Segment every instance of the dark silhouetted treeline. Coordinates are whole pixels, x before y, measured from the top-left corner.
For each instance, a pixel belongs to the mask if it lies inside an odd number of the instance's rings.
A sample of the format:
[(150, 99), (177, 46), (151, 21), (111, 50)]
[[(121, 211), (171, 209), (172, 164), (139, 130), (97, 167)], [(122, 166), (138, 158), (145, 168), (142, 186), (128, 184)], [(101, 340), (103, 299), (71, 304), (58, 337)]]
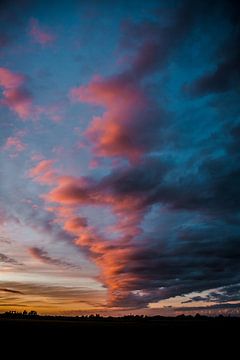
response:
[(236, 322), (240, 324), (240, 317), (218, 315), (218, 316), (213, 317), (197, 314), (195, 316), (182, 314), (175, 317), (168, 317), (157, 315), (153, 316), (139, 315), (127, 315), (119, 317), (107, 316), (102, 316), (99, 314), (84, 315), (78, 316), (43, 315), (39, 315), (36, 311), (32, 310), (28, 312), (25, 310), (22, 312), (12, 311), (8, 311), (4, 313), (0, 314), (0, 319), (32, 319), (41, 321), (48, 320), (54, 321), (79, 322), (85, 322), (114, 323), (139, 323), (145, 324), (170, 323), (180, 323), (187, 322), (185, 323), (198, 322), (213, 322), (217, 323), (224, 322)]

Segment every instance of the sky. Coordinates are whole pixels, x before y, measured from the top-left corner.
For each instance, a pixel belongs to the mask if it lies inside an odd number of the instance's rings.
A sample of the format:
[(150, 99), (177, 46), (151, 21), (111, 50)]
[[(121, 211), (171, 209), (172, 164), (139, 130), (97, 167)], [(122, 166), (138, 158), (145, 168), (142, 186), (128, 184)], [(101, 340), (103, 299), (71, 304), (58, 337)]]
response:
[(59, 1), (1, 0), (0, 5), (0, 312), (11, 310), (35, 310), (42, 314), (77, 315), (95, 313), (106, 315), (136, 314), (163, 315), (192, 314), (196, 313), (238, 315), (240, 311), (240, 53), (239, 1), (234, 0), (191, 1), (185, 0), (113, 1), (77, 0)]

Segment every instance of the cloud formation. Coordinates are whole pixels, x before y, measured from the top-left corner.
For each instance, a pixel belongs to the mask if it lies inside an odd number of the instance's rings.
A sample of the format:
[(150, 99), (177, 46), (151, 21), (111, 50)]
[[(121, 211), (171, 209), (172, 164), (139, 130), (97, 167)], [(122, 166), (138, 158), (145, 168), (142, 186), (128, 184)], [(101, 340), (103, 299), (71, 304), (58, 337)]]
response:
[[(94, 116), (84, 133), (95, 156), (119, 159), (107, 174), (100, 177), (90, 176), (57, 176), (53, 182), (51, 190), (44, 196), (46, 203), (53, 206), (56, 218), (66, 231), (74, 236), (75, 242), (101, 270), (100, 279), (109, 290), (109, 307), (144, 307), (161, 299), (187, 294), (196, 291), (204, 291), (238, 282), (239, 264), (238, 240), (240, 231), (237, 224), (240, 207), (238, 158), (238, 129), (223, 129), (228, 140), (220, 142), (222, 153), (216, 144), (213, 148), (208, 149), (212, 134), (203, 141), (196, 142), (197, 155), (188, 153), (188, 144), (181, 142), (183, 137), (188, 135), (193, 142), (192, 130), (185, 127), (185, 132), (181, 135), (181, 125), (177, 122), (176, 117), (164, 108), (160, 99), (153, 95), (146, 83), (151, 81), (152, 76), (160, 73), (169, 66), (178, 48), (184, 45), (189, 32), (203, 19), (206, 7), (198, 2), (195, 8), (187, 2), (176, 11), (173, 11), (166, 25), (157, 20), (126, 24), (122, 45), (129, 55), (123, 69), (116, 74), (106, 77), (95, 76), (88, 84), (72, 88), (70, 92), (71, 99), (75, 102), (82, 102), (103, 108), (103, 114)], [(80, 214), (83, 210), (90, 207), (102, 210), (109, 209), (114, 218), (105, 231), (93, 225), (90, 219)], [(64, 216), (60, 216), (59, 210), (65, 206), (70, 210)], [(232, 161), (221, 153), (231, 154)], [(215, 13), (212, 7), (209, 13)], [(231, 65), (233, 73), (235, 68)]]
[(166, 27), (156, 22), (145, 21), (139, 24), (125, 23), (125, 30), (122, 42), (125, 48), (134, 48), (134, 54), (128, 58), (125, 70), (108, 78), (94, 77), (88, 85), (73, 88), (70, 92), (71, 100), (102, 106), (105, 110), (102, 116), (95, 116), (86, 131), (85, 136), (93, 146), (93, 152), (98, 156), (123, 157), (132, 162), (136, 162), (148, 151), (159, 149), (159, 144), (166, 140), (162, 135), (162, 129), (166, 130), (166, 122), (169, 121), (167, 113), (159, 104), (146, 90), (144, 84), (145, 79), (163, 67), (172, 52), (177, 46), (191, 26), (194, 14), (186, 5), (174, 12), (171, 21)]
[[(72, 286), (71, 301), (78, 296), (86, 309), (99, 302), (104, 309), (115, 311), (154, 311), (172, 298), (177, 301), (182, 309), (204, 303), (214, 312), (239, 301), (240, 180), (239, 64), (239, 4), (236, 0), (207, 2), (182, 0), (169, 4), (152, 0), (147, 4), (140, 0), (126, 11), (120, 3), (118, 10), (111, 4), (85, 5), (98, 17), (96, 22), (88, 19), (80, 1), (77, 20), (73, 3), (62, 2), (43, 16), (34, 5), (26, 5), (20, 26), (18, 47), (15, 33), (19, 27), (12, 22), (13, 31), (5, 25), (0, 34), (1, 55), (6, 67), (0, 68), (1, 108), (3, 112), (0, 135), (1, 147), (1, 179), (0, 200), (7, 215), (6, 222), (1, 210), (1, 224), (9, 237), (14, 238), (27, 249), (29, 263), (44, 269), (51, 282), (60, 274), (73, 272), (72, 283), (88, 274), (93, 291), (83, 296)], [(49, 294), (47, 301), (66, 304), (68, 297), (66, 288), (54, 290), (51, 286), (19, 284), (12, 285), (5, 283), (1, 289), (15, 289), (33, 296)], [(73, 271), (63, 257), (65, 251), (74, 261), (79, 258), (86, 265)], [(5, 242), (1, 261), (7, 269), (10, 265), (10, 244)], [(59, 30), (57, 47), (46, 47), (55, 41), (55, 37), (49, 29), (48, 24)], [(28, 79), (35, 79), (31, 89), (39, 107), (34, 105)], [(100, 295), (94, 288), (102, 286)], [(67, 9), (66, 21), (61, 20)], [(59, 256), (52, 255), (57, 247)]]
[(0, 69), (0, 85), (3, 89), (3, 96), (0, 100), (0, 105), (7, 106), (11, 110), (18, 114), (19, 117), (24, 120), (28, 118), (32, 112), (32, 96), (30, 92), (26, 89), (25, 84), (25, 78), (23, 75), (13, 72), (6, 68), (2, 67)]

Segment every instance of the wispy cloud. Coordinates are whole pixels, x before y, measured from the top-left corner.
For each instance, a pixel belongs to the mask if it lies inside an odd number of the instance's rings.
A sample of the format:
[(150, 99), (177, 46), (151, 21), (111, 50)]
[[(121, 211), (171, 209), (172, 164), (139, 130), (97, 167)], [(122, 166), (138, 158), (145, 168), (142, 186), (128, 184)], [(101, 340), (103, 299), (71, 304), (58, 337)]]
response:
[(30, 247), (28, 250), (32, 257), (33, 257), (38, 260), (42, 261), (41, 262), (57, 266), (64, 267), (76, 268), (80, 269), (80, 267), (73, 264), (71, 264), (63, 260), (54, 258), (48, 255), (48, 253), (42, 249), (37, 247)]
[(39, 23), (38, 19), (32, 18), (30, 21), (30, 28), (29, 33), (34, 42), (35, 42), (43, 46), (49, 45), (53, 43), (56, 39), (56, 37), (53, 33), (46, 29)]
[(5, 288), (0, 288), (0, 292), (10, 293), (11, 295), (11, 293), (14, 294), (18, 294), (23, 295), (23, 292), (16, 290)]
[(8, 255), (1, 253), (0, 254), (0, 264), (1, 262), (4, 263), (14, 265), (21, 265), (18, 261), (13, 258), (8, 256)]

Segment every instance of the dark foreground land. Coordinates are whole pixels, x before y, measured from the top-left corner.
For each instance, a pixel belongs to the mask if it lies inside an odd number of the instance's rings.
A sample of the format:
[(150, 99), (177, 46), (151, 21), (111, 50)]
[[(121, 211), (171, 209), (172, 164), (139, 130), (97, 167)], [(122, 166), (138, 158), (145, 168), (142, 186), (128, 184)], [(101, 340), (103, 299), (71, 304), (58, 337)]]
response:
[[(191, 359), (208, 354), (216, 358), (216, 351), (222, 356), (222, 352), (227, 352), (227, 359), (234, 358), (235, 351), (239, 351), (240, 318), (224, 317), (211, 318), (198, 316), (194, 317), (182, 316), (174, 318), (157, 317), (139, 317), (131, 316), (120, 318), (105, 318), (96, 316), (84, 317), (55, 317), (33, 316), (8, 316), (0, 315), (0, 332), (1, 346), (11, 350), (18, 349), (25, 356), (26, 349), (31, 355), (32, 348), (36, 349), (37, 353), (41, 351), (49, 353), (50, 348), (56, 359), (56, 351), (62, 356), (63, 352), (67, 352), (67, 359), (73, 358), (68, 352), (77, 353), (86, 352), (90, 357), (97, 353), (99, 357), (108, 355), (112, 359), (119, 358), (138, 357), (142, 358), (142, 354), (148, 352), (147, 359), (158, 358), (163, 358), (163, 352), (167, 352), (170, 358), (177, 353), (179, 357), (188, 353)], [(78, 357), (85, 358), (79, 355)]]
[(177, 317), (163, 317), (159, 316), (147, 317), (141, 316), (107, 317), (102, 317), (98, 315), (94, 316), (71, 317), (55, 316), (48, 316), (13, 314), (2, 314), (0, 317), (0, 332), (4, 330), (4, 333), (18, 331), (38, 331), (58, 333), (65, 332), (65, 333), (85, 331), (85, 332), (97, 330), (113, 330), (143, 332), (154, 330), (164, 333), (177, 331), (180, 335), (180, 331), (203, 331), (208, 332), (215, 331), (219, 332), (223, 331), (225, 332), (236, 328), (240, 334), (240, 318), (236, 317), (216, 317), (194, 316), (196, 317), (182, 315)]

